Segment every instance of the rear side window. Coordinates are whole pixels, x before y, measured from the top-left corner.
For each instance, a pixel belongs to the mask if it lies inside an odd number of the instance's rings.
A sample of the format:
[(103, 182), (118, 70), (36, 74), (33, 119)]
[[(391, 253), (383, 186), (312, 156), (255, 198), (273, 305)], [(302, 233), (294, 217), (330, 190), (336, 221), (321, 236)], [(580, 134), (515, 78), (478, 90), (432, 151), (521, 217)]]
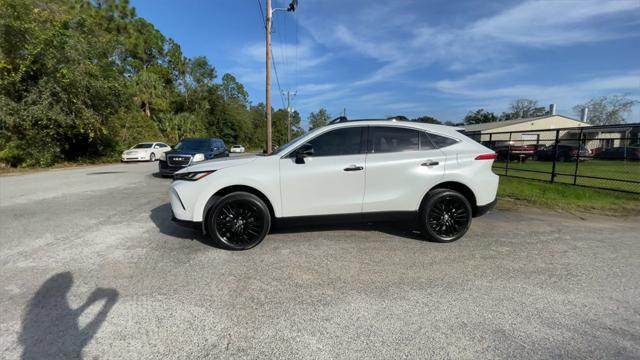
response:
[(419, 150), (420, 144), (420, 132), (417, 130), (398, 127), (370, 127), (369, 134), (368, 153), (385, 153), (394, 152), (415, 151)]
[(420, 132), (420, 150), (428, 150), (435, 149), (438, 147), (435, 147), (430, 139), (429, 135), (425, 132)]
[(335, 130), (328, 132), (317, 137), (308, 142), (313, 146), (314, 153), (313, 157), (328, 156), (350, 155), (362, 153), (361, 152), (362, 127), (350, 127)]
[(432, 143), (438, 148), (443, 148), (457, 143), (459, 141), (445, 136), (437, 135), (430, 133), (428, 135), (431, 140)]

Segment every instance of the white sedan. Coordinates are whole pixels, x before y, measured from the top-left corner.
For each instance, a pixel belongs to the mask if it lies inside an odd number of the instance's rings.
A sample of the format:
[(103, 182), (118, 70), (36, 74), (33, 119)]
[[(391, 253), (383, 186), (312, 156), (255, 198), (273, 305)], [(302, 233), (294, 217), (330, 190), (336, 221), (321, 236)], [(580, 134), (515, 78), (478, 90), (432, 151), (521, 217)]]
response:
[(233, 153), (243, 153), (245, 152), (245, 148), (241, 145), (233, 145), (232, 147), (231, 145), (230, 152)]
[(123, 152), (121, 156), (121, 161), (125, 162), (132, 161), (155, 161), (164, 153), (172, 149), (171, 147), (163, 143), (157, 142), (154, 143), (151, 142), (147, 143), (140, 143)]

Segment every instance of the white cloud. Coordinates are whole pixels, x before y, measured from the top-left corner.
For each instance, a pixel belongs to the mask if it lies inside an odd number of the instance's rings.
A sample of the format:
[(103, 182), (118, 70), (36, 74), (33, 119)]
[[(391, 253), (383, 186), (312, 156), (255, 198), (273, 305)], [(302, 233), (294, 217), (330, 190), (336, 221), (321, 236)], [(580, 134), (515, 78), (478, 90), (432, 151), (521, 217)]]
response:
[[(630, 31), (628, 24), (618, 19), (626, 17), (631, 21), (639, 14), (640, 2), (631, 0), (611, 1), (586, 0), (580, 1), (527, 1), (491, 16), (469, 21), (463, 26), (442, 25), (434, 26), (427, 24), (420, 18), (407, 11), (408, 1), (379, 3), (372, 7), (363, 5), (366, 10), (353, 14), (348, 11), (325, 17), (320, 13), (302, 21), (306, 28), (318, 41), (331, 48), (341, 47), (380, 62), (378, 69), (356, 81), (354, 85), (359, 85), (382, 81), (394, 81), (400, 75), (438, 63), (451, 70), (484, 69), (512, 63), (511, 48), (515, 46), (524, 47), (553, 47), (600, 41), (639, 35), (639, 31)], [(307, 12), (322, 11), (323, 7), (310, 2), (312, 9)]]
[(640, 8), (640, 1), (613, 1), (583, 0), (581, 1), (531, 1), (520, 4), (497, 15), (477, 22), (468, 28), (467, 32), (473, 33), (474, 38), (488, 37), (498, 40), (528, 46), (555, 46), (598, 41), (626, 36), (628, 34), (602, 29), (598, 20), (602, 20), (611, 15), (620, 14)]

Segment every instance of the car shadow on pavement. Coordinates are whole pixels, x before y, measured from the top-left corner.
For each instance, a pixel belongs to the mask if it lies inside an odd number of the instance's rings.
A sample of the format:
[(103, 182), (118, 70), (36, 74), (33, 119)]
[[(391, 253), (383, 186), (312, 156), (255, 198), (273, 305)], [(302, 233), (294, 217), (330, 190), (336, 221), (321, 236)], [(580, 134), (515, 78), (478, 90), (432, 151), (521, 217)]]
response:
[(168, 176), (164, 176), (159, 172), (155, 172), (150, 175), (156, 178), (165, 179), (169, 179), (172, 177)]
[(304, 223), (276, 222), (269, 233), (275, 234), (300, 233), (309, 232), (332, 231), (350, 230), (351, 231), (364, 231), (362, 232), (376, 231), (398, 237), (415, 240), (426, 240), (414, 223), (407, 221), (401, 221), (393, 222), (389, 221), (381, 222), (350, 221), (335, 223)]
[[(336, 223), (327, 222), (279, 221), (274, 222), (271, 227), (270, 234), (279, 234), (345, 230), (366, 231), (376, 231), (399, 237), (415, 240), (425, 240), (415, 224), (409, 221), (398, 221), (370, 222), (354, 220), (355, 221), (343, 221)], [(170, 236), (187, 240), (196, 240), (208, 246), (216, 247), (200, 229), (187, 228), (174, 223), (171, 219), (172, 214), (170, 204), (166, 203), (151, 210), (150, 214), (150, 218), (161, 233)]]
[[(62, 272), (51, 277), (40, 287), (27, 306), (22, 319), (22, 330), (19, 336), (19, 341), (23, 348), (22, 359), (26, 360), (37, 359), (81, 359), (83, 349), (95, 335), (118, 299), (118, 292), (114, 289), (96, 288), (79, 308), (72, 308), (68, 301), (67, 297), (73, 285), (73, 275), (69, 272)], [(81, 328), (79, 319), (84, 312), (95, 304), (102, 302), (102, 305), (96, 315)]]
[(216, 247), (211, 243), (209, 242), (207, 237), (202, 232), (200, 229), (190, 228), (184, 227), (177, 224), (172, 221), (172, 213), (170, 204), (166, 203), (151, 210), (149, 217), (161, 233), (169, 236), (187, 240), (193, 240), (198, 241), (208, 246)]

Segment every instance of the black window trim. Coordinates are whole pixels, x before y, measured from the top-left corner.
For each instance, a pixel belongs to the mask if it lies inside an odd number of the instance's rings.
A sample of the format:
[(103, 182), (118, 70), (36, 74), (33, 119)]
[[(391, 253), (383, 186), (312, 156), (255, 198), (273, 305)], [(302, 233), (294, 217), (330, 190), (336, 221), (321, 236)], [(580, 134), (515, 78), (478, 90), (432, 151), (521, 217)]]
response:
[[(400, 151), (377, 153), (368, 151), (369, 133), (367, 129), (367, 145), (365, 151), (367, 155), (399, 153), (405, 152), (422, 151), (437, 150), (454, 145), (462, 141), (461, 140), (450, 136), (428, 131), (424, 129), (416, 127), (399, 125), (391, 125), (383, 124), (377, 125), (368, 125), (368, 127), (379, 127), (402, 128), (407, 129), (414, 130), (419, 132), (419, 143), (418, 150)], [(429, 134), (445, 137), (455, 141), (455, 143), (444, 147), (437, 147), (431, 138)], [(433, 147), (428, 149), (422, 149), (421, 138), (426, 133), (427, 138)]]
[[(426, 133), (427, 137), (434, 148), (428, 149), (422, 149), (419, 142), (419, 151), (437, 150), (442, 149), (434, 144), (429, 134), (445, 137), (454, 140), (456, 143), (446, 146), (447, 147), (457, 144), (463, 140), (439, 133), (429, 131), (418, 127), (408, 126), (401, 124), (396, 125), (380, 124), (375, 125), (361, 125), (347, 126), (328, 130), (318, 134), (315, 136), (299, 144), (291, 150), (283, 155), (280, 159), (290, 158), (301, 146), (313, 140), (318, 137), (333, 131), (354, 127), (358, 127), (362, 129), (361, 138), (361, 149), (359, 154), (364, 154), (368, 155), (373, 154), (381, 154), (400, 153), (398, 152), (374, 153), (368, 152), (368, 146), (370, 131), (370, 127), (385, 127), (398, 128), (398, 127), (417, 131), (421, 133)], [(332, 155), (335, 156), (351, 156), (349, 155)], [(404, 152), (410, 152), (409, 150)]]
[(337, 130), (352, 128), (361, 128), (361, 142), (360, 149), (359, 153), (355, 154), (336, 155), (326, 156), (317, 156), (320, 157), (331, 157), (346, 156), (359, 155), (366, 154), (367, 141), (368, 133), (368, 126), (364, 125), (360, 125), (358, 126), (347, 126), (338, 128), (334, 128), (324, 132), (320, 133), (313, 137), (302, 142), (293, 149), (281, 157), (280, 159), (291, 158), (299, 148), (305, 144), (310, 142), (315, 139), (321, 136)]

